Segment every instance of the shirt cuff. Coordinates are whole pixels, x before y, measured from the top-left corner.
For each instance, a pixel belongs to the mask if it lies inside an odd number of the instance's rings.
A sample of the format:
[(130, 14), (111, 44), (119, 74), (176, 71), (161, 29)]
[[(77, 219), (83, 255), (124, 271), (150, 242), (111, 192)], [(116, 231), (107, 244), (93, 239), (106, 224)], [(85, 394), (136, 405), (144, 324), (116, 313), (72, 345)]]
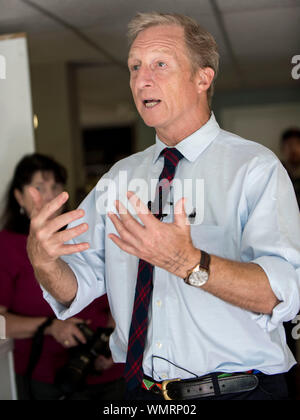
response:
[(280, 257), (270, 256), (261, 256), (251, 262), (259, 265), (267, 275), (272, 290), (277, 298), (280, 302), (273, 310), (271, 315), (263, 314), (251, 313), (252, 318), (265, 330), (268, 332), (275, 330), (280, 324), (291, 320), (296, 316), (299, 311), (300, 304), (299, 291), (299, 274), (295, 268), (287, 261)]
[(48, 292), (41, 285), (44, 299), (48, 302), (58, 319), (65, 320), (78, 314), (94, 300), (106, 293), (105, 289), (104, 280), (94, 279), (94, 273), (87, 273), (92, 269), (86, 264), (81, 264), (77, 262), (75, 266), (75, 264), (68, 263), (76, 278), (77, 282), (77, 292), (75, 297), (70, 306), (68, 307), (59, 302)]

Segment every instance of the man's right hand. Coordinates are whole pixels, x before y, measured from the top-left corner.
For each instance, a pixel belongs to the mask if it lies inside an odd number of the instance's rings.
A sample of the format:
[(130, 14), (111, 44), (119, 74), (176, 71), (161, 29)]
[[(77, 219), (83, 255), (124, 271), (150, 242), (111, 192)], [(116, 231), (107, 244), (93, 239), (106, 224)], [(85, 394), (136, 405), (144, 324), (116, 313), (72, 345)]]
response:
[(30, 226), (30, 231), (27, 243), (27, 250), (30, 261), (34, 267), (43, 267), (54, 261), (61, 256), (83, 251), (89, 248), (89, 243), (69, 244), (64, 243), (78, 236), (83, 233), (88, 229), (88, 225), (84, 223), (72, 228), (59, 231), (66, 225), (84, 216), (84, 211), (80, 209), (72, 211), (56, 216), (55, 215), (62, 207), (68, 199), (68, 194), (64, 191), (47, 204), (43, 205), (41, 197), (38, 191), (33, 187), (29, 189), (33, 202), (33, 208), (30, 217), (31, 221)]
[(67, 264), (60, 259), (61, 256), (84, 251), (89, 248), (89, 244), (85, 242), (76, 244), (66, 244), (64, 243), (78, 236), (87, 231), (88, 225), (84, 223), (70, 229), (59, 230), (71, 222), (79, 219), (84, 216), (84, 211), (80, 209), (61, 214), (57, 216), (57, 212), (61, 209), (68, 199), (68, 194), (64, 191), (51, 201), (43, 205), (42, 197), (38, 191), (31, 186), (29, 190), (33, 203), (32, 210), (30, 216), (31, 221), (30, 226), (30, 230), (27, 242), (27, 249), (28, 255), (35, 272), (37, 279), (54, 298), (65, 304), (75, 297), (77, 289), (77, 282), (74, 274)]

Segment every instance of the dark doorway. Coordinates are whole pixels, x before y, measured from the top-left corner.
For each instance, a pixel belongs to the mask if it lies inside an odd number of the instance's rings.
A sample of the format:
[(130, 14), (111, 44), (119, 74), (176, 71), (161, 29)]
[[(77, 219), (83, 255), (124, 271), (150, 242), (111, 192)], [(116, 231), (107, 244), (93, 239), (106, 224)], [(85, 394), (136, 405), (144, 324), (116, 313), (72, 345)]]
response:
[(82, 130), (82, 134), (84, 155), (84, 162), (86, 174), (86, 193), (88, 193), (96, 184), (102, 175), (108, 171), (113, 164), (121, 159), (126, 157), (133, 153), (134, 131), (132, 126), (123, 126), (119, 127), (95, 127)]

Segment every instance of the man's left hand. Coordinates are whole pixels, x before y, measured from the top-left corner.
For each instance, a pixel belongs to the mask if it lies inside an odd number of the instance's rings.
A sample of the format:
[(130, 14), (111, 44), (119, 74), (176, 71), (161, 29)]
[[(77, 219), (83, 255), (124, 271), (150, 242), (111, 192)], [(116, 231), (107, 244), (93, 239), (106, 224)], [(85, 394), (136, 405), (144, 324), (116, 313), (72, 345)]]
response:
[(108, 214), (119, 235), (109, 234), (109, 238), (122, 250), (154, 265), (160, 267), (180, 277), (185, 278), (188, 270), (197, 264), (200, 260), (200, 251), (193, 246), (190, 230), (190, 225), (184, 209), (184, 198), (180, 199), (176, 204), (174, 210), (174, 223), (163, 223), (156, 218), (149, 210), (147, 206), (132, 192), (128, 192), (127, 195), (130, 202), (134, 208), (142, 224), (136, 220), (119, 200), (116, 201), (116, 206), (119, 216), (110, 212)]

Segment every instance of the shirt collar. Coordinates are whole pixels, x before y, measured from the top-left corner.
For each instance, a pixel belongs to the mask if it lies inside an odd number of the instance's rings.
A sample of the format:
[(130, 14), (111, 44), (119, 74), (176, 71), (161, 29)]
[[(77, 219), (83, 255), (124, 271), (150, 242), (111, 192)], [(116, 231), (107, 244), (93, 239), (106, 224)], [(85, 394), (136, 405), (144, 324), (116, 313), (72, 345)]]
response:
[[(220, 128), (212, 112), (209, 120), (199, 129), (178, 143), (176, 147), (182, 154), (186, 159), (192, 162), (196, 160), (198, 157), (209, 145), (216, 137), (220, 130)], [(156, 135), (156, 141), (154, 154), (153, 159), (153, 163), (156, 162), (162, 150), (167, 146)]]

